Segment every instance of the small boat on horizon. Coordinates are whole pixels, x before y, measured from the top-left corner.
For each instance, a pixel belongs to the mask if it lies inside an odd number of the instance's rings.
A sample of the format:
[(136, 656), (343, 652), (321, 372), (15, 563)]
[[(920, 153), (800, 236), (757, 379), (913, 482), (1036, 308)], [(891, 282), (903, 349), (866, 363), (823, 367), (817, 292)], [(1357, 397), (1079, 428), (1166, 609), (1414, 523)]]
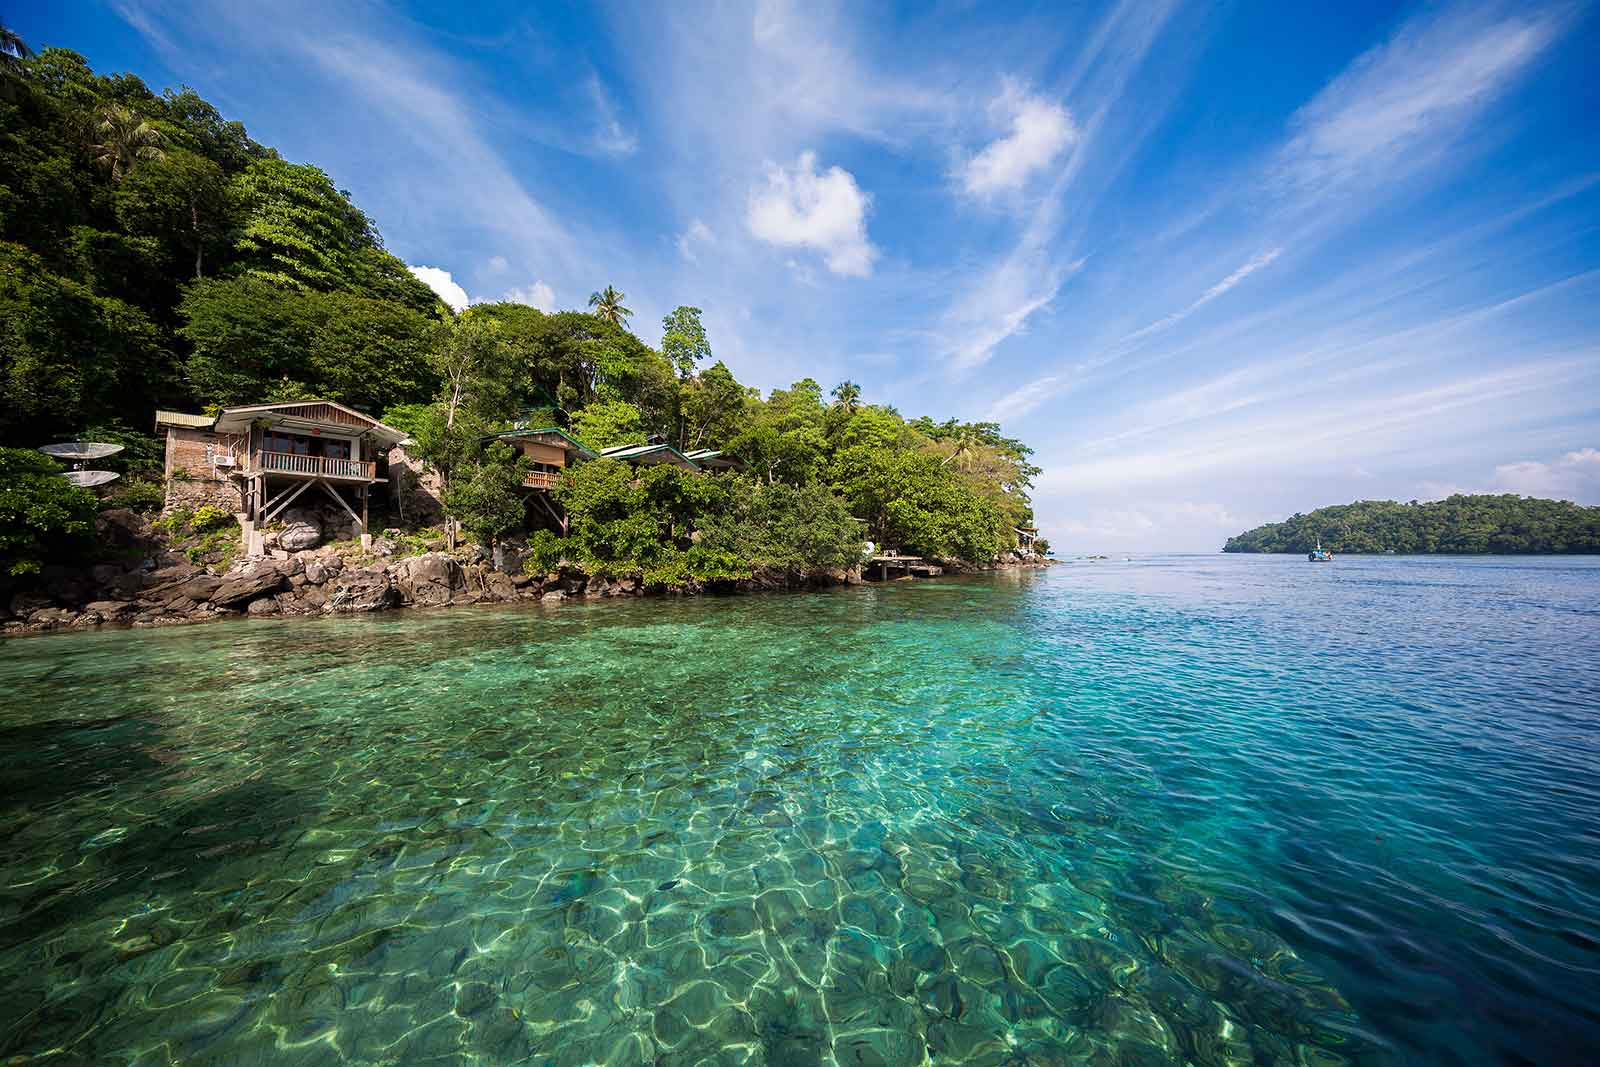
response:
[(1320, 546), (1320, 538), (1318, 538), (1315, 548), (1308, 555), (1308, 561), (1313, 562), (1330, 562), (1334, 559), (1331, 551), (1325, 550)]

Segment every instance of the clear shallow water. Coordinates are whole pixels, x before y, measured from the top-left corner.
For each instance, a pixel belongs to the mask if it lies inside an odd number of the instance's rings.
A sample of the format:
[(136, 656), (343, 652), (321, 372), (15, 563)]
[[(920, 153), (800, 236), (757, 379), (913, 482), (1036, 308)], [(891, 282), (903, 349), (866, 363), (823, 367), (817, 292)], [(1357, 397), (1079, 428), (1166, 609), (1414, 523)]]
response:
[(1600, 560), (1412, 559), (1194, 557), (1068, 565), (1038, 575), (917, 583), (807, 595), (402, 614), (355, 620), (273, 621), (26, 639), (0, 645), (0, 1062), (183, 1064), (501, 1063), (1454, 1064), (1591, 1062), (1600, 1023)]

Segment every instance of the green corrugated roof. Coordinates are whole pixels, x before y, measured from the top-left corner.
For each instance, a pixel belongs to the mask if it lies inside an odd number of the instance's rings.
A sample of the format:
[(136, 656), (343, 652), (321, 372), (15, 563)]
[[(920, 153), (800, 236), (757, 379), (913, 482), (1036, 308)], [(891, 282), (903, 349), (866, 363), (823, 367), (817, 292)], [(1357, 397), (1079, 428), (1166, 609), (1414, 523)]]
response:
[(601, 455), (606, 458), (627, 460), (641, 457), (656, 452), (665, 451), (673, 453), (694, 469), (699, 469), (699, 465), (692, 459), (680, 452), (674, 446), (664, 444), (647, 444), (627, 446), (619, 446), (602, 450)]
[(597, 458), (597, 454), (585, 446), (563, 430), (553, 427), (538, 429), (523, 429), (506, 431), (493, 435), (498, 439), (507, 439), (536, 436), (546, 434), (556, 434), (570, 443), (588, 458)]

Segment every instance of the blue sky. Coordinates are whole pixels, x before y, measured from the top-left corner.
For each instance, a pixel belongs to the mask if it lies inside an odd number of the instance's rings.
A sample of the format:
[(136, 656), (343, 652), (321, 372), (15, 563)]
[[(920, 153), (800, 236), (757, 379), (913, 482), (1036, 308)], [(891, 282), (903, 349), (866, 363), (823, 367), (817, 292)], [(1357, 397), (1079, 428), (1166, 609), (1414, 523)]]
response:
[(1600, 503), (1600, 126), (1596, 118), (1600, 24), (1589, 4), (1302, 5), (1274, 3), (970, 4), (482, 5), (55, 3), (14, 6), (4, 17), (33, 44), (73, 47), (102, 71), (133, 70), (157, 88), (188, 83), (289, 158), (318, 163), (378, 221), (390, 249), (454, 295), (574, 308), (607, 282), (627, 292), (637, 332), (654, 343), (662, 315), (680, 303), (703, 307), (714, 349), (744, 382), (770, 389), (809, 373), (828, 387), (847, 377), (908, 414), (998, 419), (1038, 449), (1037, 511), (1048, 536), (1064, 551), (1215, 550), (1227, 534), (1304, 509), (1361, 498), (1429, 499), (1457, 490), (1523, 492)]

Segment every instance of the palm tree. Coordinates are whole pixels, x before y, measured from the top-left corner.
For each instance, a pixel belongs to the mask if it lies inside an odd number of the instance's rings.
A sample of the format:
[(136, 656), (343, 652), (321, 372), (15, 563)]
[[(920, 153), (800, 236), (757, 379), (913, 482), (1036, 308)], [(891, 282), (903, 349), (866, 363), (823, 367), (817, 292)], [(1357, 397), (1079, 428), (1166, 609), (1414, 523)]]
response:
[(963, 427), (945, 440), (951, 449), (950, 453), (941, 461), (942, 465), (955, 465), (957, 470), (968, 470), (982, 443), (970, 427)]
[(622, 304), (625, 294), (608, 285), (603, 291), (593, 292), (588, 302), (597, 317), (609, 322), (618, 327), (624, 327), (625, 320), (634, 313)]
[(21, 74), (23, 69), (22, 61), (32, 56), (33, 52), (21, 35), (0, 22), (0, 73), (16, 76)]
[(843, 382), (832, 391), (832, 395), (836, 398), (835, 406), (841, 408), (848, 414), (852, 414), (858, 410), (861, 393), (860, 386), (849, 380)]
[(163, 144), (165, 139), (161, 131), (122, 104), (113, 104), (104, 109), (95, 128), (100, 140), (91, 147), (98, 163), (108, 169), (113, 183), (119, 182), (138, 162), (164, 158)]

